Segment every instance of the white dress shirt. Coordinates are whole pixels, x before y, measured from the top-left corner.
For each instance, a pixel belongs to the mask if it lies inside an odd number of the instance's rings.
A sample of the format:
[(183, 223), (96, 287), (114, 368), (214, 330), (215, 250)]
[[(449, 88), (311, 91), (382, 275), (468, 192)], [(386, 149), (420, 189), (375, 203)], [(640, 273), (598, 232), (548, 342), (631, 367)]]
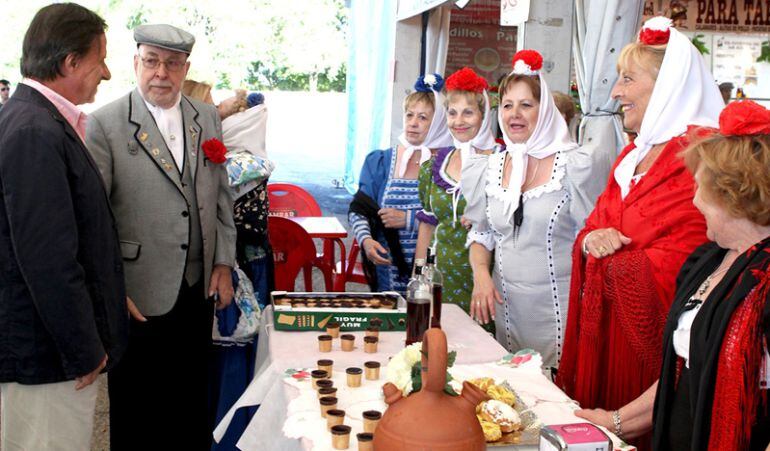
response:
[(184, 146), (184, 134), (182, 114), (180, 105), (181, 95), (170, 109), (166, 109), (150, 104), (145, 98), (144, 100), (160, 131), (170, 151), (180, 173), (182, 173), (183, 169), (185, 155)]

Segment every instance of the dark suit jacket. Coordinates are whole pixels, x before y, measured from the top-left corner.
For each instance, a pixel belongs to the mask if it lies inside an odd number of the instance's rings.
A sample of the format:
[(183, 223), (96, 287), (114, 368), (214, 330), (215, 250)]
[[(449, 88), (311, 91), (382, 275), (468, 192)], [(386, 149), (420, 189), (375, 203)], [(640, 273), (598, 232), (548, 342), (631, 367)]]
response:
[(108, 368), (114, 365), (124, 352), (128, 336), (128, 315), (126, 307), (122, 261), (115, 223), (98, 169), (77, 134), (56, 109), (42, 94), (25, 85), (19, 85), (14, 94), (0, 112), (0, 382), (39, 384), (71, 380), (94, 370), (106, 353), (108, 357)]

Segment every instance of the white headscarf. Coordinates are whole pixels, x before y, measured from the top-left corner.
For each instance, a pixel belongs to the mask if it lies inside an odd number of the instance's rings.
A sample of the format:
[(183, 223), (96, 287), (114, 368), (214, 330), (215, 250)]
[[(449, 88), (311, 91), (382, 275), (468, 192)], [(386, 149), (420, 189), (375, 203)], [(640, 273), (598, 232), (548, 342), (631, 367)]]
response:
[(222, 127), (223, 141), (229, 152), (237, 152), (246, 151), (258, 157), (267, 159), (266, 146), (266, 131), (267, 109), (266, 105), (262, 104), (232, 115), (222, 121)]
[[(571, 140), (566, 122), (556, 107), (553, 97), (544, 77), (538, 72), (540, 87), (539, 112), (534, 131), (525, 143), (513, 143), (505, 132), (506, 128), (502, 116), (502, 107), (498, 112), (498, 121), (500, 128), (504, 131), (503, 138), (506, 144), (506, 150), (511, 156), (511, 169), (509, 182), (504, 201), (504, 214), (509, 222), (519, 205), (519, 201), (527, 170), (529, 156), (539, 159), (544, 159), (560, 151), (564, 151), (576, 148), (577, 144)], [(501, 98), (500, 105), (502, 105), (502, 97), (505, 93), (500, 93)], [(516, 67), (513, 72), (520, 73)]]
[[(431, 149), (446, 147), (452, 143), (452, 138), (446, 124), (446, 115), (443, 105), (443, 101), (440, 92), (433, 89), (433, 83), (431, 83), (431, 89), (434, 95), (434, 114), (426, 137), (421, 144), (414, 146), (409, 143), (406, 138), (406, 123), (404, 122), (402, 134), (398, 138), (400, 144), (406, 148), (401, 158), (399, 166), (396, 174), (397, 178), (403, 178), (406, 171), (408, 163), (415, 151), (420, 150), (420, 165), (431, 158)], [(429, 82), (431, 76), (427, 74), (424, 78)]]
[(647, 21), (643, 28), (660, 30), (669, 25), (670, 35), (661, 67), (637, 137), (634, 141), (636, 148), (629, 152), (614, 170), (614, 177), (621, 190), (621, 194), (624, 199), (629, 191), (636, 167), (649, 152), (654, 145), (664, 143), (684, 133), (689, 124), (717, 128), (719, 114), (724, 107), (724, 103), (717, 86), (701, 55), (688, 38), (670, 26), (670, 20), (659, 17)]
[(486, 150), (493, 149), (497, 144), (492, 133), (490, 118), (490, 104), (488, 95), (485, 89), (482, 94), (484, 99), (484, 103), (483, 120), (478, 132), (471, 140), (465, 142), (461, 142), (452, 135), (452, 138), (455, 148), (459, 149), (461, 154), (462, 165), (465, 166), (471, 155), (476, 153), (475, 149)]

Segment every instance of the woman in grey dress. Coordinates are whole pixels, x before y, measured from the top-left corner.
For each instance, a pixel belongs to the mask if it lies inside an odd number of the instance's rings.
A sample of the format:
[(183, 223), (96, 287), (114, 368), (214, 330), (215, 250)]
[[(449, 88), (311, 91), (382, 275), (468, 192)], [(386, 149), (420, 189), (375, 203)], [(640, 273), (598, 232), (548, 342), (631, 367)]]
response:
[[(500, 83), (500, 103), (498, 117), (507, 147), (505, 152), (485, 157), (473, 157), (463, 170), (463, 190), (468, 201), (464, 219), (471, 224), (468, 240), (474, 283), (471, 315), (483, 323), (495, 320), (497, 340), (511, 352), (530, 347), (542, 354), (545, 367), (558, 367), (566, 324), (571, 270), (571, 250), (576, 236), (606, 183), (610, 166), (615, 156), (614, 149), (599, 150), (588, 156), (570, 139), (566, 123), (558, 111), (545, 81), (539, 73), (543, 58), (536, 51), (524, 50), (514, 55), (514, 71)], [(495, 267), (490, 277), (490, 266)]]

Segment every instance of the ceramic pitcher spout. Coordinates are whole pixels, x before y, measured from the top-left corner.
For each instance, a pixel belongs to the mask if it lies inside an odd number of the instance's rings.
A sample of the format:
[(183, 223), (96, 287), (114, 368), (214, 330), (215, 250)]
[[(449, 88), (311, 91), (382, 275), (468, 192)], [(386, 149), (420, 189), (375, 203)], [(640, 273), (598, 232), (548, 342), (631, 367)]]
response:
[(391, 405), (397, 402), (403, 398), (402, 392), (392, 383), (388, 382), (383, 387), (383, 393), (385, 398), (385, 402), (389, 405)]

